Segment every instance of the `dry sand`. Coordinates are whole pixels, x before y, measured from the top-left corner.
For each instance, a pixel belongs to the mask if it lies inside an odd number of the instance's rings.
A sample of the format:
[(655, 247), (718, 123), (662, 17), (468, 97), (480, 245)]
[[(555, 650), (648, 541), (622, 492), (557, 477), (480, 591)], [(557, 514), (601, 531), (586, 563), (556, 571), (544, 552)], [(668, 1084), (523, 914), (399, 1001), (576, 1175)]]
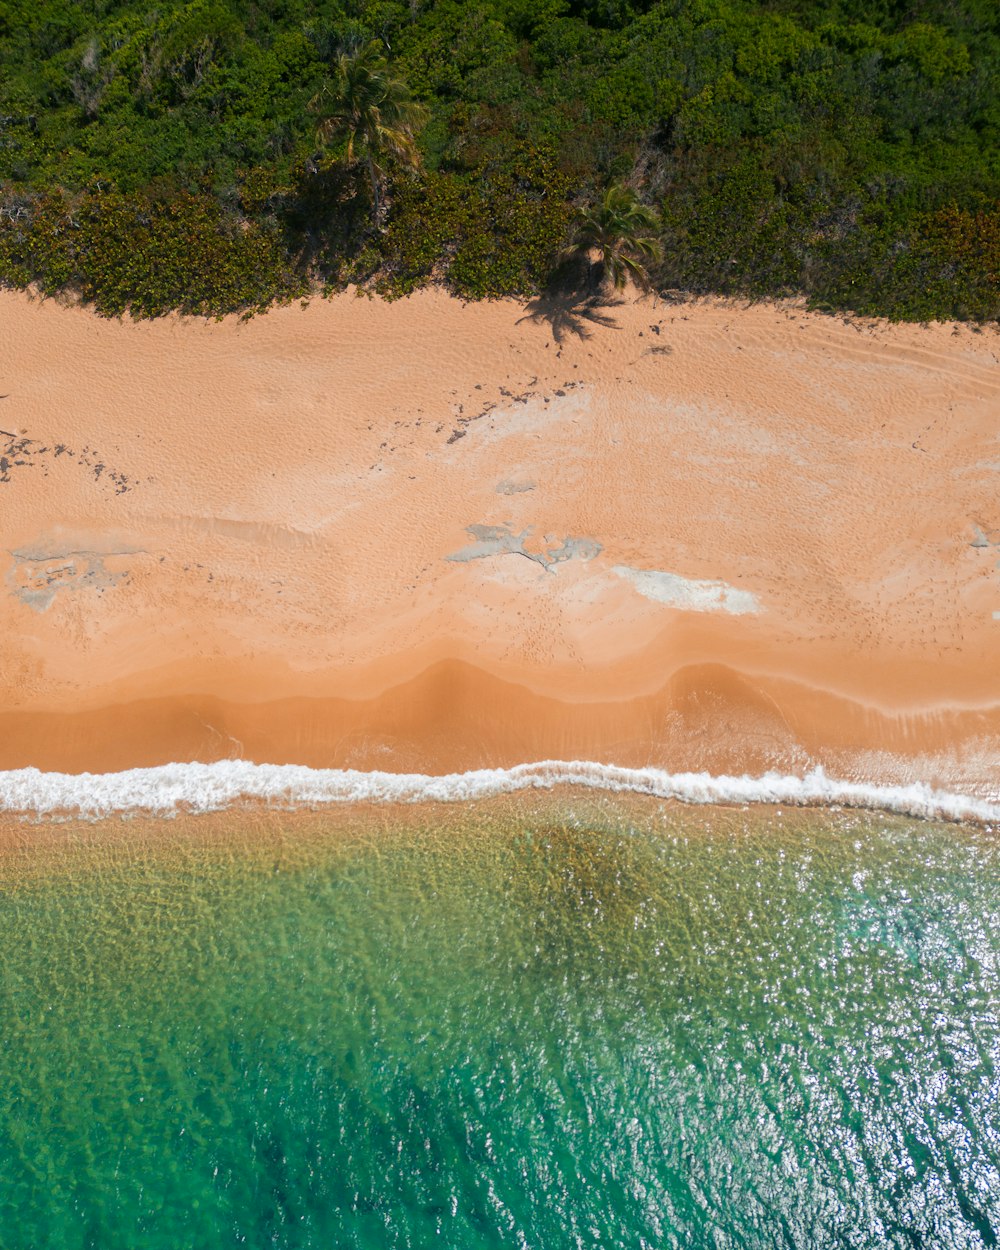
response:
[(556, 757), (724, 771), (801, 770), (818, 763), (852, 780), (922, 780), (989, 793), (1000, 786), (1000, 333), (953, 326), (895, 327), (809, 314), (796, 307), (621, 302), (595, 319), (507, 302), (468, 305), (431, 290), (391, 305), (351, 295), (278, 310), (252, 321), (119, 323), (8, 292), (0, 300), (0, 767), (105, 771), (177, 760), (228, 758), (430, 773)]

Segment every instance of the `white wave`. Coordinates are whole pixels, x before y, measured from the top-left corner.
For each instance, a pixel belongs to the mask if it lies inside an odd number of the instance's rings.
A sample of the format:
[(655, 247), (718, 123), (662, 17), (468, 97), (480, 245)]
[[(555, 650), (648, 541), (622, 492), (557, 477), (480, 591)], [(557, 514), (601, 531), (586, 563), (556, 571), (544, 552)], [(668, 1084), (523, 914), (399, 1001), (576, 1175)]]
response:
[(589, 762), (544, 761), (505, 769), (486, 769), (440, 776), (316, 769), (298, 765), (255, 764), (247, 761), (222, 761), (210, 764), (184, 763), (103, 774), (46, 773), (33, 768), (0, 772), (0, 812), (39, 815), (72, 815), (93, 818), (124, 812), (170, 815), (181, 811), (212, 812), (241, 801), (260, 801), (281, 807), (310, 806), (339, 803), (459, 802), (525, 790), (573, 785), (611, 792), (629, 792), (694, 803), (817, 805), (878, 809), (916, 817), (985, 822), (1000, 821), (1000, 802), (936, 790), (923, 783), (887, 786), (831, 779), (819, 767), (801, 777), (770, 772), (759, 777), (667, 772), (657, 768), (628, 768)]

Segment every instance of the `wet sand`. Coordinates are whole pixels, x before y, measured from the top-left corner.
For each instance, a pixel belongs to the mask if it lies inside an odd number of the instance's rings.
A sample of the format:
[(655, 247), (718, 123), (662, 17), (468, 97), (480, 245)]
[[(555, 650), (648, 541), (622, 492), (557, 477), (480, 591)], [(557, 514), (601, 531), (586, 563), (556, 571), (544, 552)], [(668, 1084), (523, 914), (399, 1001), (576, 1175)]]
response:
[(806, 313), (796, 306), (622, 302), (592, 319), (504, 302), (465, 306), (436, 291), (390, 305), (350, 296), (277, 310), (253, 321), (118, 323), (7, 292), (0, 300), (0, 767), (103, 771), (175, 761), (229, 758), (435, 773), (553, 757), (717, 772), (802, 771), (818, 763), (842, 777), (878, 782), (914, 780), (995, 795), (1000, 781), (1000, 333), (955, 326), (898, 327)]

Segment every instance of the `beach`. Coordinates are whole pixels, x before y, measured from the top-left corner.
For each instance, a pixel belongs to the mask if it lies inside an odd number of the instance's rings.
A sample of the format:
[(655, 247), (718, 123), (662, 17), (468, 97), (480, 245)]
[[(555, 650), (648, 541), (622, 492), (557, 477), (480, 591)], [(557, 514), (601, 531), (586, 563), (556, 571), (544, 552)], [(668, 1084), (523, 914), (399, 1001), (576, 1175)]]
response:
[(927, 783), (992, 798), (1000, 791), (1000, 333), (961, 325), (903, 326), (811, 313), (798, 306), (621, 298), (599, 308), (505, 301), (466, 305), (435, 289), (390, 304), (349, 294), (276, 309), (254, 320), (119, 322), (8, 291), (0, 296), (0, 505), (4, 592), (0, 598), (0, 769), (109, 772), (176, 762), (225, 760), (437, 774), (555, 759), (733, 775), (813, 770), (869, 784)]
[(254, 1247), (559, 1245), (985, 1247), (1000, 1222), (995, 1073), (1000, 1062), (1000, 749), (999, 334), (960, 326), (898, 327), (807, 313), (801, 307), (635, 299), (574, 310), (503, 302), (468, 305), (427, 290), (395, 304), (346, 295), (244, 320), (121, 322), (9, 293), (0, 297), (0, 947), (3, 951), (0, 1239), (13, 1250), (241, 1244)]

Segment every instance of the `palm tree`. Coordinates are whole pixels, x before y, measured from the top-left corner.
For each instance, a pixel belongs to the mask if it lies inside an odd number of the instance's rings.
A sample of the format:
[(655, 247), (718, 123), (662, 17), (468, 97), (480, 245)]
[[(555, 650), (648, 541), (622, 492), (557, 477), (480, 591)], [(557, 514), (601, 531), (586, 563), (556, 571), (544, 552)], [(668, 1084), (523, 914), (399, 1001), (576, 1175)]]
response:
[(570, 253), (577, 256), (589, 256), (596, 251), (601, 283), (609, 277), (617, 291), (623, 289), (629, 277), (645, 290), (649, 285), (649, 276), (645, 262), (658, 260), (662, 255), (662, 244), (653, 232), (659, 228), (660, 222), (655, 210), (641, 203), (633, 191), (621, 185), (611, 185), (597, 204), (578, 213)]
[(333, 80), (313, 98), (309, 108), (320, 116), (317, 128), (318, 140), (324, 145), (346, 137), (346, 158), (349, 166), (362, 161), (367, 171), (372, 189), (373, 219), (377, 224), (385, 173), (383, 163), (387, 157), (393, 157), (412, 168), (420, 166), (420, 155), (416, 143), (416, 135), (428, 119), (428, 109), (412, 98), (407, 83), (393, 74), (377, 42), (352, 51), (340, 53), (335, 61)]

